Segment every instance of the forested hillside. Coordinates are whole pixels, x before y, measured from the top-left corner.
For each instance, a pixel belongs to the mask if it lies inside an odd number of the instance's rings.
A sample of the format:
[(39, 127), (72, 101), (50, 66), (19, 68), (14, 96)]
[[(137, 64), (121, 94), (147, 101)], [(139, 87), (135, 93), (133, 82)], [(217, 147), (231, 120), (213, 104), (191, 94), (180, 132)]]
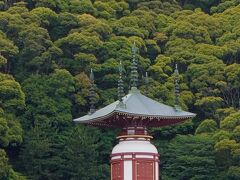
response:
[(182, 108), (198, 114), (195, 118), (177, 126), (149, 129), (154, 137), (154, 143), (158, 148), (161, 155), (161, 179), (166, 180), (208, 180), (240, 180), (240, 174), (240, 0), (24, 0), (0, 0), (0, 140), (0, 180), (22, 180), (26, 179), (43, 180), (77, 179), (86, 180), (106, 180), (110, 178), (109, 155), (116, 141), (115, 137), (119, 130), (100, 129), (73, 124), (72, 119), (86, 114), (89, 110), (89, 91), (90, 81), (88, 76), (92, 67), (95, 74), (98, 99), (97, 108), (102, 107), (116, 100), (117, 96), (118, 66), (120, 60), (124, 64), (124, 71), (125, 93), (129, 87), (129, 77), (131, 61), (131, 47), (135, 41), (138, 50), (139, 88), (144, 89), (144, 73), (149, 72), (149, 96), (158, 101), (174, 106), (174, 65), (178, 63), (180, 75), (180, 103)]

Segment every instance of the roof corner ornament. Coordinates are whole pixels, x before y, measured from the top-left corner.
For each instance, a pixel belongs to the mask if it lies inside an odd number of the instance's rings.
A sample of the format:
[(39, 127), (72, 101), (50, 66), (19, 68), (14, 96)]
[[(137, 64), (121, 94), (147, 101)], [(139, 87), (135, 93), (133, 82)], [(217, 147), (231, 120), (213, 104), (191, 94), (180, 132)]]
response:
[(137, 68), (138, 70), (137, 65), (136, 56), (137, 48), (135, 44), (135, 41), (134, 44), (132, 47), (132, 59), (131, 74), (131, 90), (137, 89), (138, 81), (138, 73)]
[(148, 95), (149, 87), (148, 89), (149, 84), (148, 73), (149, 72), (146, 72), (145, 77), (145, 86), (144, 93), (147, 97)]
[(96, 111), (95, 106), (97, 100), (96, 98), (96, 94), (95, 89), (96, 91), (96, 86), (94, 82), (94, 74), (92, 68), (91, 69), (90, 76), (90, 80), (91, 86), (89, 92), (89, 97), (90, 103), (89, 101), (90, 107), (89, 115), (90, 114), (92, 114)]
[(120, 60), (119, 69), (119, 73), (118, 88), (118, 95), (119, 105), (120, 107), (124, 107), (123, 98), (125, 94), (124, 91), (124, 83), (122, 78), (123, 68), (122, 63)]
[(178, 65), (176, 64), (175, 66), (174, 75), (175, 91), (175, 101), (174, 105), (175, 103), (174, 107), (176, 111), (181, 111), (181, 108), (179, 104), (180, 91), (179, 84), (179, 76)]

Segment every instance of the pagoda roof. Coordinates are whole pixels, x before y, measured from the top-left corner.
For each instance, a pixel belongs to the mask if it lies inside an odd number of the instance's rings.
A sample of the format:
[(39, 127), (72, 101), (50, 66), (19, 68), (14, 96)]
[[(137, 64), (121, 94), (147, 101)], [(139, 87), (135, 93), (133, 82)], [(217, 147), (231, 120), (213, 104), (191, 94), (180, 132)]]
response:
[(95, 126), (116, 127), (123, 127), (131, 125), (139, 125), (149, 127), (159, 127), (167, 125), (176, 124), (181, 122), (187, 119), (194, 117), (196, 115), (193, 113), (187, 112), (158, 102), (154, 100), (149, 98), (142, 94), (140, 92), (137, 88), (133, 88), (128, 95), (124, 96), (122, 102), (116, 101), (108, 105), (103, 108), (98, 110), (91, 114), (88, 114), (79, 118), (73, 120), (77, 123), (81, 123), (90, 124)]

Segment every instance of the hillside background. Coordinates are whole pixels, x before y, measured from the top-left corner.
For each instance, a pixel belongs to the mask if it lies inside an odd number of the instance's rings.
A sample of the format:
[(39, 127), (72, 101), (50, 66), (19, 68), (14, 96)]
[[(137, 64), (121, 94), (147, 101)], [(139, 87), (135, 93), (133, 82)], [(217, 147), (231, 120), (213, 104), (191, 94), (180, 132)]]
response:
[(124, 68), (125, 93), (129, 88), (129, 77), (131, 61), (131, 47), (134, 41), (138, 48), (139, 88), (144, 90), (144, 75), (147, 70), (149, 74), (149, 90), (148, 95), (158, 101), (174, 106), (174, 65), (178, 63), (180, 75), (180, 104), (183, 109), (196, 113), (197, 117), (180, 125), (163, 128), (149, 129), (161, 155), (161, 175), (163, 180), (240, 180), (240, 174), (240, 0), (27, 0), (23, 1), (11, 0), (0, 0), (0, 162), (0, 180), (22, 180), (26, 179), (43, 180), (75, 180), (106, 180), (110, 178), (109, 157), (112, 148), (117, 142), (115, 137), (119, 130), (100, 129), (73, 124), (72, 119), (85, 115), (89, 111), (88, 91), (90, 84), (89, 76), (90, 68), (94, 69), (98, 98), (98, 109), (116, 100), (117, 96), (118, 64), (122, 61)]

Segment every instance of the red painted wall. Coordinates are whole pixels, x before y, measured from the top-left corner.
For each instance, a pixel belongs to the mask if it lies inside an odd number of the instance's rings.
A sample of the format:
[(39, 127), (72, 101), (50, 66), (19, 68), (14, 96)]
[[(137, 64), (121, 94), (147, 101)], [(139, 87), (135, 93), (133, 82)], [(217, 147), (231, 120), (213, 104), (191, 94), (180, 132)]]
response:
[(119, 162), (114, 162), (111, 164), (111, 168), (112, 180), (123, 180), (124, 176), (123, 178), (124, 175), (123, 170), (123, 162), (121, 161), (117, 161)]
[(154, 162), (146, 161), (137, 161), (136, 164), (136, 176), (137, 178), (135, 179), (140, 180), (154, 180)]

